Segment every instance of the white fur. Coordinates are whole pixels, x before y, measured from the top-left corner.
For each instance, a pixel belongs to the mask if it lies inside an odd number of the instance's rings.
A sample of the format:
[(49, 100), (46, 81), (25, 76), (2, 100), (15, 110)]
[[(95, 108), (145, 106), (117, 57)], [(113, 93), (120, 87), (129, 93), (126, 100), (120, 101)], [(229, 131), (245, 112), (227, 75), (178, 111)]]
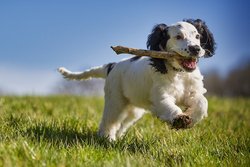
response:
[[(168, 41), (167, 46), (167, 50), (176, 52), (183, 56), (189, 56), (189, 53), (185, 51), (185, 49), (188, 50), (188, 46), (196, 45), (201, 47), (200, 48), (201, 50), (199, 56), (199, 57), (203, 56), (205, 53), (205, 51), (200, 45), (200, 35), (194, 26), (189, 23), (185, 22), (179, 22), (169, 27), (168, 32), (170, 38)], [(179, 39), (176, 39), (176, 36), (179, 35), (183, 38)], [(198, 36), (199, 38), (195, 38)]]
[[(145, 57), (135, 61), (125, 60), (117, 63), (107, 76), (107, 66), (105, 65), (82, 72), (77, 73), (73, 73), (63, 68), (59, 68), (59, 72), (67, 79), (77, 79), (75, 80), (87, 79), (91, 77), (97, 77), (106, 78), (105, 87), (105, 104), (103, 116), (99, 130), (99, 135), (107, 137), (111, 140), (115, 140), (123, 135), (127, 129), (143, 116), (145, 110), (149, 110), (160, 119), (169, 123), (172, 124), (174, 119), (183, 114), (190, 116), (192, 118), (192, 122), (190, 126), (192, 126), (203, 118), (207, 116), (207, 108), (208, 106), (206, 98), (202, 95), (207, 91), (203, 86), (203, 77), (200, 72), (198, 66), (193, 72), (178, 72), (172, 68), (168, 68), (167, 74), (162, 74), (156, 71), (150, 64), (149, 58)], [(199, 41), (193, 37), (197, 34), (197, 30), (190, 24), (180, 22), (170, 28), (169, 32), (171, 37), (166, 47), (179, 53), (184, 56), (187, 56), (184, 50), (190, 43), (200, 45)], [(180, 32), (184, 35), (186, 40), (182, 41), (177, 41), (171, 38)], [(182, 68), (177, 62), (166, 62), (166, 66), (168, 67)], [(201, 50), (199, 57), (204, 54), (204, 50)], [(180, 108), (186, 108), (185, 112)], [(179, 24), (183, 27), (178, 29)]]

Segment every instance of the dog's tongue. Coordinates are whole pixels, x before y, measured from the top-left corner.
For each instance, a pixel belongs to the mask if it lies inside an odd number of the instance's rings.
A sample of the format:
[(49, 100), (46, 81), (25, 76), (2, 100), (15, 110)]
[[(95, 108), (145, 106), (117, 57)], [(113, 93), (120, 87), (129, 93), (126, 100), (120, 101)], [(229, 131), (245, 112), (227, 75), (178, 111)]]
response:
[(185, 59), (182, 61), (182, 65), (187, 69), (194, 70), (196, 67), (196, 59)]

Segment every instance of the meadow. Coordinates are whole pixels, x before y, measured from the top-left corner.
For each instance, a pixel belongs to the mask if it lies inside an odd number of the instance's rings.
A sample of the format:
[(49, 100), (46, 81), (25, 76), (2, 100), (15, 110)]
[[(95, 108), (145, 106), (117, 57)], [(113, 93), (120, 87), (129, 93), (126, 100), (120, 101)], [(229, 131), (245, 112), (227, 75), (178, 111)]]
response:
[(0, 99), (0, 166), (22, 166), (26, 167), (33, 166), (84, 166), (91, 167), (106, 166), (110, 167), (129, 166), (209, 166), (250, 166), (250, 99), (239, 98), (235, 99), (211, 97), (209, 98), (209, 116), (193, 128), (186, 130), (172, 130), (166, 123), (162, 122), (150, 114), (146, 114), (135, 126), (130, 129), (124, 138), (112, 143), (96, 135), (101, 117), (104, 103), (103, 98), (93, 97), (61, 96), (49, 96), (45, 97), (27, 96), (23, 97), (9, 96), (2, 96)]

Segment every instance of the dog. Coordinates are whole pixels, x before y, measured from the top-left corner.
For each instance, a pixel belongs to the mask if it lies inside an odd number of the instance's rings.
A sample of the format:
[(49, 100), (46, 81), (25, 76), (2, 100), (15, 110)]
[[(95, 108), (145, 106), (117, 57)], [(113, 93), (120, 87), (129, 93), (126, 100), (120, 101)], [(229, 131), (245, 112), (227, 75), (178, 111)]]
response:
[(168, 123), (172, 128), (179, 129), (189, 128), (207, 116), (208, 103), (203, 94), (207, 92), (203, 85), (203, 78), (197, 65), (199, 57), (212, 57), (215, 53), (215, 43), (213, 35), (208, 28), (204, 21), (200, 19), (187, 19), (168, 26), (165, 24), (157, 24), (149, 35), (147, 42), (147, 48), (151, 50), (160, 51), (170, 51), (178, 53), (183, 58), (170, 61), (161, 59), (146, 57), (135, 57), (115, 63), (111, 63), (96, 67), (90, 69), (82, 72), (72, 72), (62, 67), (57, 70), (67, 79), (72, 80), (83, 80), (93, 78), (105, 78), (105, 103), (103, 115), (99, 128), (98, 135), (105, 137), (112, 141), (123, 136), (130, 127), (143, 116), (146, 109), (161, 120)]

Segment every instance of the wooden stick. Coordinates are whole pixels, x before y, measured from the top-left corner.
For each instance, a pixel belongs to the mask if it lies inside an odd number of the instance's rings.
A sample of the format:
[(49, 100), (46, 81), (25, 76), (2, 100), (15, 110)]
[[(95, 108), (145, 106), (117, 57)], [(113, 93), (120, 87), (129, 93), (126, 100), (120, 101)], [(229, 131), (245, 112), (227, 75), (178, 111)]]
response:
[(164, 59), (168, 59), (174, 57), (178, 57), (180, 56), (176, 53), (172, 52), (156, 51), (150, 50), (139, 49), (131, 48), (120, 46), (111, 46), (111, 48), (115, 51), (117, 55), (127, 53), (127, 54), (131, 54), (137, 56), (146, 56), (154, 58)]

